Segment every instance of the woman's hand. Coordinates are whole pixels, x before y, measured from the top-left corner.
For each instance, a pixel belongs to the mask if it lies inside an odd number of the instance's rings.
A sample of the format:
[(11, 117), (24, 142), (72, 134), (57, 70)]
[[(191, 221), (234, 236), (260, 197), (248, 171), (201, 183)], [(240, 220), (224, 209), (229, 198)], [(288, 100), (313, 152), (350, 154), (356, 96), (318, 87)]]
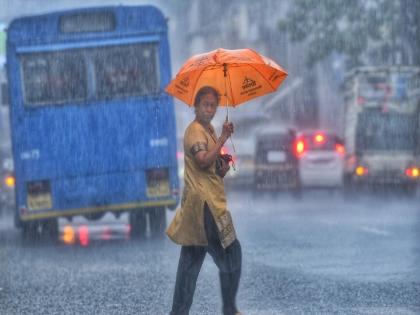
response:
[(228, 162), (227, 162), (222, 158), (220, 160), (221, 162), (221, 166), (218, 172), (219, 176), (220, 175), (223, 179), (227, 173), (230, 169), (230, 166)]
[(224, 144), (231, 135), (234, 131), (234, 127), (232, 122), (225, 121), (223, 125), (222, 130), (221, 136), (220, 138)]

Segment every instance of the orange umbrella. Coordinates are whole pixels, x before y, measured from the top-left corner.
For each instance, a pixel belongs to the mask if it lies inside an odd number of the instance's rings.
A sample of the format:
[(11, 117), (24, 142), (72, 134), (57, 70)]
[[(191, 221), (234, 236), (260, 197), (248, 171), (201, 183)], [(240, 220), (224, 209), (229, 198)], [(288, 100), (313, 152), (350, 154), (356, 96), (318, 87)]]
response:
[(247, 49), (229, 50), (220, 48), (207, 53), (196, 55), (188, 59), (176, 76), (169, 84), (166, 88), (166, 92), (176, 97), (188, 105), (193, 106), (194, 99), (197, 92), (202, 86), (211, 86), (217, 89), (221, 95), (220, 106), (235, 106), (262, 95), (275, 91), (287, 76), (287, 72), (283, 69), (271, 59), (261, 55), (251, 49)]

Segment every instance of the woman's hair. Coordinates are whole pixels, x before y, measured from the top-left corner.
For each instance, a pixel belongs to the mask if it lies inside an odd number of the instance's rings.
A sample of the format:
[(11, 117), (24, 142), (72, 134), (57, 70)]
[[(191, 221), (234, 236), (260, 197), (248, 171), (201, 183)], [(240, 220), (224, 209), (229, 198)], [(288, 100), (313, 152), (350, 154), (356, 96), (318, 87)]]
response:
[(196, 94), (194, 102), (194, 107), (196, 107), (199, 103), (200, 102), (202, 97), (207, 94), (212, 94), (216, 97), (217, 101), (218, 104), (220, 100), (220, 96), (217, 90), (214, 88), (210, 86), (202, 86)]

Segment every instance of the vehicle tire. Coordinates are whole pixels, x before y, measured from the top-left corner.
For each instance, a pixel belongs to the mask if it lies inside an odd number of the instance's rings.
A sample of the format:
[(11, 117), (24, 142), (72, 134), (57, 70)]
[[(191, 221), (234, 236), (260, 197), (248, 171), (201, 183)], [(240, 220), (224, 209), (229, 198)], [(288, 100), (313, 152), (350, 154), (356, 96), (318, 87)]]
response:
[(58, 241), (59, 234), (58, 223), (58, 219), (56, 218), (51, 218), (53, 219), (49, 219), (40, 221), (41, 229), (41, 237), (45, 240), (50, 241), (54, 241), (52, 242)]
[(303, 196), (302, 189), (299, 187), (296, 188), (292, 190), (291, 189), (291, 194), (294, 199), (297, 200), (301, 200)]
[(404, 194), (408, 197), (415, 197), (417, 192), (417, 188), (416, 184), (406, 184), (403, 189)]
[(39, 230), (40, 226), (38, 221), (31, 221), (27, 222), (23, 222), (21, 223), (22, 233), (22, 237), (23, 241), (28, 242), (34, 242), (39, 241), (40, 237), (40, 232)]
[(2, 213), (5, 213), (6, 208), (5, 204), (5, 200), (3, 199), (1, 195), (0, 196), (0, 216), (4, 214)]
[(166, 211), (164, 207), (159, 207), (155, 208), (148, 209), (149, 219), (151, 237), (156, 238), (163, 238), (165, 234), (166, 226)]
[(355, 189), (354, 184), (351, 179), (351, 176), (349, 175), (345, 175), (343, 181), (343, 192), (344, 196), (346, 199), (350, 199), (354, 197), (355, 193)]
[(147, 227), (146, 214), (145, 210), (141, 209), (142, 210), (134, 210), (129, 213), (129, 221), (131, 228), (131, 237), (133, 238), (137, 238), (142, 239), (146, 238), (146, 231)]

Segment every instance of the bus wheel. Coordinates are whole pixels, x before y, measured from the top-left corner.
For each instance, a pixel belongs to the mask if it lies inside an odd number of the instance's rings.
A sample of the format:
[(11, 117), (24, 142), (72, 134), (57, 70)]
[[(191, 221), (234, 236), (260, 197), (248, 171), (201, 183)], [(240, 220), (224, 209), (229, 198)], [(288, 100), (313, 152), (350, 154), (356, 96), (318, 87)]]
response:
[(24, 241), (38, 241), (40, 236), (40, 226), (38, 221), (31, 221), (27, 222), (23, 222), (21, 223), (22, 233), (22, 237)]
[(59, 233), (58, 224), (58, 220), (57, 218), (54, 218), (50, 219), (44, 220), (40, 222), (41, 226), (41, 234), (44, 239), (50, 241), (58, 241)]
[(146, 236), (147, 221), (146, 220), (146, 214), (144, 210), (134, 210), (129, 213), (129, 221), (131, 228), (131, 237), (134, 238), (145, 238)]
[(158, 208), (153, 208), (149, 209), (148, 214), (149, 212), (149, 220), (151, 236), (155, 238), (160, 238), (164, 236), (164, 234), (166, 227), (166, 211), (164, 207), (156, 207)]
[(355, 197), (356, 189), (355, 184), (354, 184), (350, 175), (345, 175), (343, 181), (343, 185), (342, 189), (344, 196), (344, 198), (349, 200)]

